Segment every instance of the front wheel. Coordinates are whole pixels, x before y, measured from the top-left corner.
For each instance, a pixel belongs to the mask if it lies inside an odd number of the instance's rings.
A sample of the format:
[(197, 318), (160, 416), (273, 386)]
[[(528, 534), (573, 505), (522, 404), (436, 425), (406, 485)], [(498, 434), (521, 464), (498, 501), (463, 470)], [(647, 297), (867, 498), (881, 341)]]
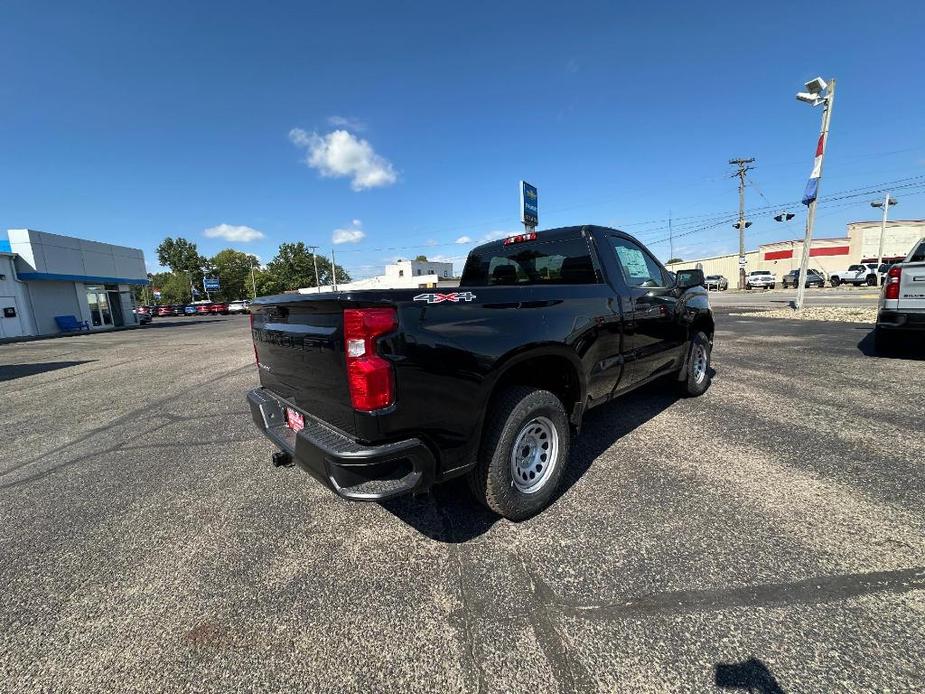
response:
[(679, 387), (681, 395), (688, 397), (695, 397), (703, 394), (709, 387), (712, 380), (710, 363), (711, 355), (711, 345), (709, 339), (703, 331), (694, 334), (689, 344), (687, 359), (679, 375)]
[(515, 522), (533, 516), (548, 505), (559, 485), (569, 455), (570, 431), (567, 415), (561, 401), (549, 391), (515, 385), (503, 391), (495, 398), (489, 411), (476, 465), (468, 474), (469, 487), (478, 500), (500, 515)]
[(839, 278), (837, 277), (831, 277), (830, 282), (832, 287), (837, 287), (839, 286), (841, 282)]

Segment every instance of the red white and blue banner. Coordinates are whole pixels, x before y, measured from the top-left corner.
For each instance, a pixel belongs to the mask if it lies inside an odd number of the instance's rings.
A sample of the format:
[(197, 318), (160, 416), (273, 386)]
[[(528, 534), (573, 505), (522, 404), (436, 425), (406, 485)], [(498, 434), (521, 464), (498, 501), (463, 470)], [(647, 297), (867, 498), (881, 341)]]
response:
[(802, 203), (807, 205), (816, 200), (818, 188), (818, 184), (821, 172), (823, 153), (825, 144), (824, 140), (825, 134), (820, 134), (818, 142), (812, 171), (803, 194)]

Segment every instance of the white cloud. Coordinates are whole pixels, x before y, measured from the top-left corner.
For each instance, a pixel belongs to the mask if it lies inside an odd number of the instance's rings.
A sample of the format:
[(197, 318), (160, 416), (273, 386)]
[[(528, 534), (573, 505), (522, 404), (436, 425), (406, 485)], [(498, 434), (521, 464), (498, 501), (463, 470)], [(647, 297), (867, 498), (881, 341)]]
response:
[(366, 236), (365, 232), (361, 230), (362, 222), (358, 219), (353, 219), (350, 228), (339, 228), (334, 230), (332, 234), (332, 242), (335, 244), (352, 243), (356, 243), (362, 240)]
[(351, 177), (351, 189), (358, 191), (393, 184), (397, 181), (397, 173), (389, 161), (376, 153), (368, 141), (356, 137), (346, 130), (338, 129), (321, 136), (315, 132), (309, 133), (300, 129), (292, 129), (289, 134), (291, 141), (296, 145), (307, 149), (305, 163), (325, 177)]
[(471, 243), (472, 240), (470, 236), (464, 235), (456, 239), (455, 243), (460, 244), (464, 244)]
[(497, 240), (518, 234), (524, 232), (520, 231), (515, 231), (495, 230), (486, 233), (481, 237), (480, 242), (481, 243)]
[(333, 115), (327, 118), (327, 121), (330, 125), (336, 128), (344, 128), (358, 132), (364, 131), (367, 127), (365, 122), (357, 118), (346, 116)]
[(265, 238), (265, 233), (247, 226), (238, 225), (221, 224), (217, 226), (205, 229), (203, 235), (209, 238), (221, 238), (230, 242), (249, 242)]

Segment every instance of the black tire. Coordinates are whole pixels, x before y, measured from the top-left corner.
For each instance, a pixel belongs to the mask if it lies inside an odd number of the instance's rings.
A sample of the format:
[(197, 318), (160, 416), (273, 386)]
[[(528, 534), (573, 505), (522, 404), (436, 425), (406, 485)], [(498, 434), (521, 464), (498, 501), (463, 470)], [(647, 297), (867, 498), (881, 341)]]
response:
[(873, 287), (877, 286), (877, 277), (874, 275), (869, 275), (867, 278), (867, 286), (869, 286)]
[[(495, 397), (489, 409), (476, 466), (468, 473), (468, 482), (474, 496), (491, 510), (512, 521), (524, 520), (536, 514), (547, 506), (557, 490), (569, 457), (570, 429), (567, 415), (561, 401), (549, 391), (523, 386), (514, 386), (504, 390)], [(530, 423), (546, 420), (555, 429), (556, 453), (554, 462), (545, 474), (543, 485), (534, 491), (523, 491), (517, 484), (529, 484), (529, 480), (515, 483), (512, 458), (514, 445)]]
[(776, 284), (771, 284), (770, 286), (770, 290), (771, 288), (772, 290), (776, 288)]
[(749, 284), (746, 284), (745, 288), (747, 289), (745, 290), (751, 290), (752, 288), (753, 287)]
[(838, 287), (841, 283), (840, 279), (837, 277), (832, 277), (831, 276), (830, 281), (832, 287)]
[[(681, 395), (687, 397), (696, 397), (702, 395), (709, 387), (712, 381), (710, 363), (712, 346), (706, 334), (698, 331), (691, 339), (687, 352), (687, 357), (682, 368), (678, 384)], [(703, 364), (697, 364), (701, 348), (702, 349)]]

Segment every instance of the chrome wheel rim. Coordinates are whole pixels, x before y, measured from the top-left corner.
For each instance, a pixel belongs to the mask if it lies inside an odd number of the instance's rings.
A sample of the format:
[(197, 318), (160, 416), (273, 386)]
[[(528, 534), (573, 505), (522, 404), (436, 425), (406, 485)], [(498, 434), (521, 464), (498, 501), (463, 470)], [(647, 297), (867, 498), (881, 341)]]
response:
[(693, 349), (692, 360), (692, 372), (694, 377), (695, 383), (700, 384), (705, 378), (707, 370), (707, 355), (705, 347), (699, 344), (695, 344)]
[(558, 462), (559, 446), (559, 439), (557, 431), (550, 419), (539, 415), (526, 423), (517, 435), (510, 457), (511, 472), (513, 486), (522, 493), (529, 494), (539, 491), (548, 481)]

